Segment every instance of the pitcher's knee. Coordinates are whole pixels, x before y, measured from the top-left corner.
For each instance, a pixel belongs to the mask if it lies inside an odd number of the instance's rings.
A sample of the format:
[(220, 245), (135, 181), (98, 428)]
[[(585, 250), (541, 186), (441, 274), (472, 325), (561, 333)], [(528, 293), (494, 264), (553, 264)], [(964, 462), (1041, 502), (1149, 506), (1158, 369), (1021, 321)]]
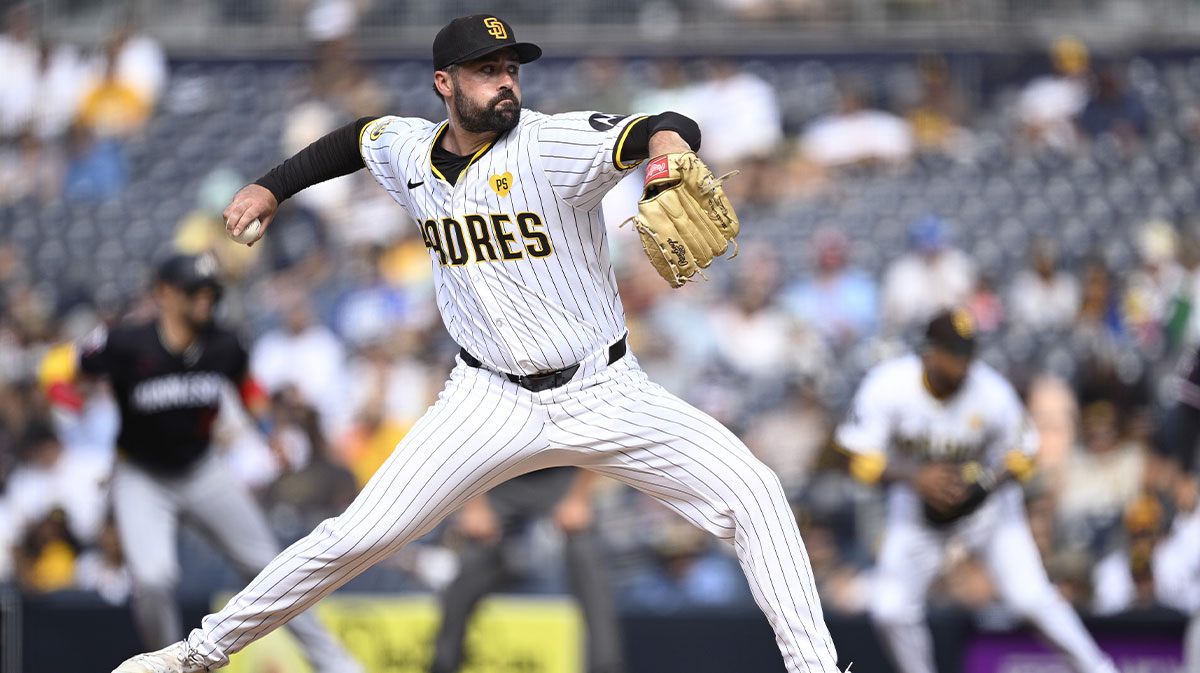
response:
[(362, 522), (348, 522), (339, 517), (324, 520), (306, 539), (314, 543), (310, 548), (313, 557), (323, 561), (334, 563), (345, 563), (355, 561), (379, 553), (398, 544), (398, 535), (402, 533), (400, 525), (370, 526)]

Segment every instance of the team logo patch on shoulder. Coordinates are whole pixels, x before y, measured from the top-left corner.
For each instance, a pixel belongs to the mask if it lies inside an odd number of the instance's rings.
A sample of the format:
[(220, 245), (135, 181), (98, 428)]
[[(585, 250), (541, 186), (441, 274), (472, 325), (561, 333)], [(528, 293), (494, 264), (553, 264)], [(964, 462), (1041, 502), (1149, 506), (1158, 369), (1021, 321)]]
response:
[(494, 191), (501, 197), (506, 197), (512, 187), (514, 180), (511, 172), (504, 172), (506, 173), (491, 176), (489, 179), (489, 184)]
[(369, 136), (371, 141), (377, 140), (391, 122), (391, 119), (382, 123), (376, 123)]
[(597, 113), (590, 116), (588, 121), (591, 127), (598, 131), (606, 131), (612, 129), (621, 121), (628, 117), (628, 115), (618, 115), (601, 113)]

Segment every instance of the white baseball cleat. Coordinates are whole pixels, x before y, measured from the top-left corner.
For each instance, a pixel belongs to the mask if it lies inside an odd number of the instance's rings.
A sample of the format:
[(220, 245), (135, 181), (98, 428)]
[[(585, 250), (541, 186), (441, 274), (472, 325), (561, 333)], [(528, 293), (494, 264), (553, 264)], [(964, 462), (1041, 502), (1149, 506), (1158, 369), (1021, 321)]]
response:
[(185, 641), (180, 641), (158, 651), (137, 655), (127, 660), (115, 669), (112, 673), (202, 673), (208, 670), (204, 665), (197, 662), (194, 657), (190, 656)]

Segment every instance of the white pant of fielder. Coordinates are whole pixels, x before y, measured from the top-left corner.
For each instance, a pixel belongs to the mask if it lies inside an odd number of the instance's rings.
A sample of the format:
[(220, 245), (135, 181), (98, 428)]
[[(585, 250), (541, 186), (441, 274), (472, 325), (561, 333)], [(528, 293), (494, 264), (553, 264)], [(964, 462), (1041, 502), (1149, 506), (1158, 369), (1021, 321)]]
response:
[(876, 590), (871, 606), (871, 616), (898, 670), (904, 673), (936, 673), (931, 637), (925, 621), (926, 593), (941, 568), (947, 540), (957, 536), (983, 561), (1001, 599), (1021, 616), (1035, 625), (1050, 642), (1064, 652), (1080, 673), (1116, 673), (1116, 669), (1083, 626), (1076, 612), (1050, 583), (1033, 540), (1018, 486), (1010, 484), (991, 496), (988, 502), (978, 511), (944, 529), (935, 529), (923, 521), (916, 498), (910, 493), (890, 493), (888, 525), (879, 555)]
[(188, 638), (188, 648), (211, 668), (226, 664), (230, 655), (300, 614), (358, 573), (431, 530), (436, 524), (470, 499), (519, 474), (554, 465), (578, 465), (629, 484), (658, 499), (686, 519), (733, 545), (757, 603), (769, 619), (789, 673), (836, 673), (836, 655), (825, 624), (805, 548), (778, 478), (721, 424), (649, 381), (630, 354), (608, 367), (604, 349), (586, 358), (570, 383), (550, 390), (533, 393), (488, 370), (470, 368), (460, 361), (435, 405), (422, 417), (343, 515), (327, 521), (283, 552), (220, 612), (207, 616)]
[[(231, 481), (218, 457), (212, 451), (185, 474), (167, 477), (154, 475), (125, 460), (116, 466), (113, 478), (113, 505), (120, 541), (133, 581), (132, 607), (139, 634), (148, 649), (158, 649), (179, 640), (183, 633), (179, 606), (174, 596), (178, 581), (177, 534), (181, 518), (193, 523), (232, 563), (247, 580), (263, 569), (280, 550), (263, 514), (248, 491)], [(288, 624), (317, 672), (326, 673), (360, 670), (334, 637), (309, 613)]]

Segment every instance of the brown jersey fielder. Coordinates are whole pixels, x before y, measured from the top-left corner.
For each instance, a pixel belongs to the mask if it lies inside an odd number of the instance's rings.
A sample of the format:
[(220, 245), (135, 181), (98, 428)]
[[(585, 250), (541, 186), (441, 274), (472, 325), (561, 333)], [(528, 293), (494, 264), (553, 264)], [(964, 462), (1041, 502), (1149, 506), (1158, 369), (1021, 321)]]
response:
[[(803, 543), (778, 478), (720, 423), (649, 381), (626, 346), (624, 315), (612, 270), (600, 205), (603, 195), (644, 157), (695, 150), (700, 138), (693, 122), (677, 115), (617, 117), (595, 113), (548, 115), (520, 109), (518, 67), (540, 56), (537, 46), (516, 42), (508, 25), (494, 16), (470, 16), (452, 21), (434, 40), (435, 89), (447, 101), (448, 122), (396, 117), (361, 121), (354, 156), (419, 224), (433, 264), (437, 302), (449, 334), (463, 347), (446, 387), (344, 514), (325, 523), (283, 552), (221, 611), (206, 617), (186, 640), (162, 651), (136, 657), (117, 669), (119, 673), (204, 671), (226, 665), (229, 656), (301, 613), (361, 571), (424, 534), (467, 501), (514, 476), (549, 466), (576, 465), (627, 483), (659, 500), (689, 521), (733, 545), (756, 600), (773, 629), (788, 672), (835, 673), (837, 664)], [(243, 188), (226, 214), (231, 235), (240, 233), (255, 217), (268, 226), (278, 200), (331, 174), (307, 170), (327, 154), (344, 155), (346, 144), (340, 135), (284, 163), (266, 185)]]

